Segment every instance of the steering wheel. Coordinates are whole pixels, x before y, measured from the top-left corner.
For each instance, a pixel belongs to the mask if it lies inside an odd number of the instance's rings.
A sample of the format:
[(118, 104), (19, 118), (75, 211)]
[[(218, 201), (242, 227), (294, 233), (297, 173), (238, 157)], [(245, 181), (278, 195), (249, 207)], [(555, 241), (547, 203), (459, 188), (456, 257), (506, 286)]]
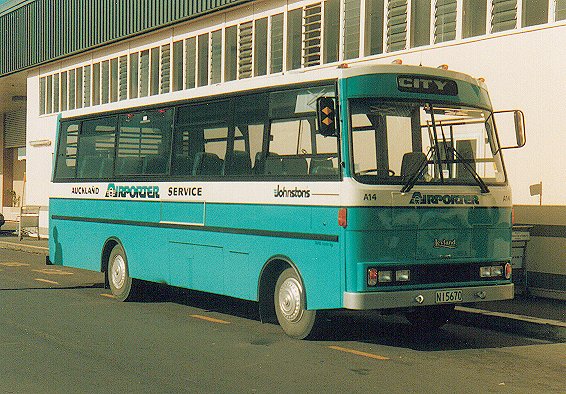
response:
[[(368, 169), (359, 172), (359, 175), (366, 175), (370, 173), (375, 172), (377, 173), (380, 170), (376, 169)], [(388, 171), (389, 176), (395, 176), (395, 172), (391, 169), (386, 170)]]

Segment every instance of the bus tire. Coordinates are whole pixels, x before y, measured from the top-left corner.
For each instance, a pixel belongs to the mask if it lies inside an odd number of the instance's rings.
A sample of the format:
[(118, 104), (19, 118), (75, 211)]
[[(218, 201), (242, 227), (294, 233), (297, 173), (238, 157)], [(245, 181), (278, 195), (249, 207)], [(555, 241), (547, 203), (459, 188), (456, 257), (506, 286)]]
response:
[(108, 282), (114, 298), (120, 301), (132, 301), (135, 297), (135, 280), (130, 277), (129, 274), (128, 265), (126, 255), (122, 246), (118, 244), (116, 244), (111, 251), (109, 256), (107, 272)]
[(454, 312), (455, 305), (452, 304), (448, 305), (428, 306), (416, 308), (407, 314), (406, 317), (414, 330), (429, 331), (440, 328), (450, 320)]
[(298, 339), (303, 339), (314, 336), (317, 326), (317, 312), (313, 310), (305, 310), (305, 292), (301, 281), (296, 271), (292, 268), (286, 268), (280, 275), (276, 283), (274, 295), (274, 302), (277, 319), (284, 332), (290, 337)]

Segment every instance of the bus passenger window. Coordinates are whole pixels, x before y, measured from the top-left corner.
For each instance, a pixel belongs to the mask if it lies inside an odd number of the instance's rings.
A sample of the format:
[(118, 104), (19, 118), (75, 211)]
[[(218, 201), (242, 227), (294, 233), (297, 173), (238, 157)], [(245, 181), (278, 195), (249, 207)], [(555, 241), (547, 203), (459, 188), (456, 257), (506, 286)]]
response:
[(70, 179), (75, 177), (76, 167), (78, 134), (79, 130), (79, 125), (75, 123), (62, 123), (61, 128), (58, 155), (56, 164), (55, 179)]
[[(78, 149), (77, 178), (82, 179), (91, 179), (108, 178), (107, 174), (109, 162), (113, 163), (114, 157), (116, 133), (116, 117), (107, 117), (83, 122), (81, 127), (79, 144)], [(107, 165), (103, 170), (103, 163)]]
[(177, 112), (176, 128), (174, 132), (172, 170), (172, 175), (196, 175), (221, 176), (228, 145), (229, 130), (227, 120), (230, 110), (230, 103), (227, 99), (221, 101), (211, 102), (180, 107)]
[(335, 176), (339, 175), (338, 156), (338, 143), (335, 137), (324, 137), (317, 133), (316, 122), (316, 103), (318, 98), (323, 96), (331, 98), (334, 94), (334, 87), (321, 87), (274, 92), (270, 94), (270, 134), (268, 152), (265, 158), (264, 175), (279, 175), (295, 177), (326, 176)]
[(125, 176), (130, 175), (163, 175), (167, 173), (168, 161), (170, 149), (171, 127), (173, 119), (173, 109), (159, 109), (124, 115), (120, 116), (120, 126), (116, 164), (116, 174)]

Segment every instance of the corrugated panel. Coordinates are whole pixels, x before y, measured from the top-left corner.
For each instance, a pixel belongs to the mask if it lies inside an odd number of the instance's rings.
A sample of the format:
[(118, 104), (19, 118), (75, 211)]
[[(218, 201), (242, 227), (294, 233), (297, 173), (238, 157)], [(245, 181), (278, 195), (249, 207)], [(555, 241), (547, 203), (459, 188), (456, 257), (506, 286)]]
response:
[(0, 15), (0, 76), (8, 74), (72, 54), (119, 39), (129, 37), (197, 16), (202, 13), (212, 12), (216, 9), (243, 3), (250, 0), (149, 0), (127, 1), (103, 0), (36, 0), (24, 3), (19, 7)]
[(26, 146), (26, 110), (17, 111), (6, 113), (4, 119), (4, 148), (17, 148)]

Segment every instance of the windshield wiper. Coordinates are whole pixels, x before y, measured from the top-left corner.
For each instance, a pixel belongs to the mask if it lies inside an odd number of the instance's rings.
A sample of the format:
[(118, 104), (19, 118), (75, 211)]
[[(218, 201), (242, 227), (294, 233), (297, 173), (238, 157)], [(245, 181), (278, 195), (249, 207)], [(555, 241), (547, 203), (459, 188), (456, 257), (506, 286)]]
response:
[[(440, 151), (437, 127), (434, 114), (434, 110), (433, 105), (427, 104), (428, 108), (430, 111), (433, 134), (433, 138), (434, 146), (430, 147), (426, 155), (426, 159), (421, 162), (417, 171), (413, 174), (402, 188), (400, 193), (406, 193), (412, 189), (428, 164), (429, 162), (431, 153), (435, 153), (436, 163), (437, 164), (441, 183), (444, 184), (444, 175), (442, 169), (442, 161), (440, 155)], [(454, 155), (472, 176), (479, 186), (482, 193), (489, 193), (489, 189), (483, 180), (476, 171), (458, 151), (447, 143), (442, 126), (441, 129), (445, 156), (448, 165), (450, 165), (448, 158), (450, 152)]]
[(428, 150), (428, 151), (425, 157), (422, 161), (417, 169), (409, 178), (406, 184), (402, 188), (400, 193), (405, 193), (411, 190), (421, 176), (423, 172), (426, 168), (431, 158), (433, 150), (432, 145)]
[(472, 176), (479, 186), (482, 193), (489, 193), (489, 188), (477, 172), (461, 154), (452, 146), (448, 146), (448, 150), (451, 151), (464, 167)]

